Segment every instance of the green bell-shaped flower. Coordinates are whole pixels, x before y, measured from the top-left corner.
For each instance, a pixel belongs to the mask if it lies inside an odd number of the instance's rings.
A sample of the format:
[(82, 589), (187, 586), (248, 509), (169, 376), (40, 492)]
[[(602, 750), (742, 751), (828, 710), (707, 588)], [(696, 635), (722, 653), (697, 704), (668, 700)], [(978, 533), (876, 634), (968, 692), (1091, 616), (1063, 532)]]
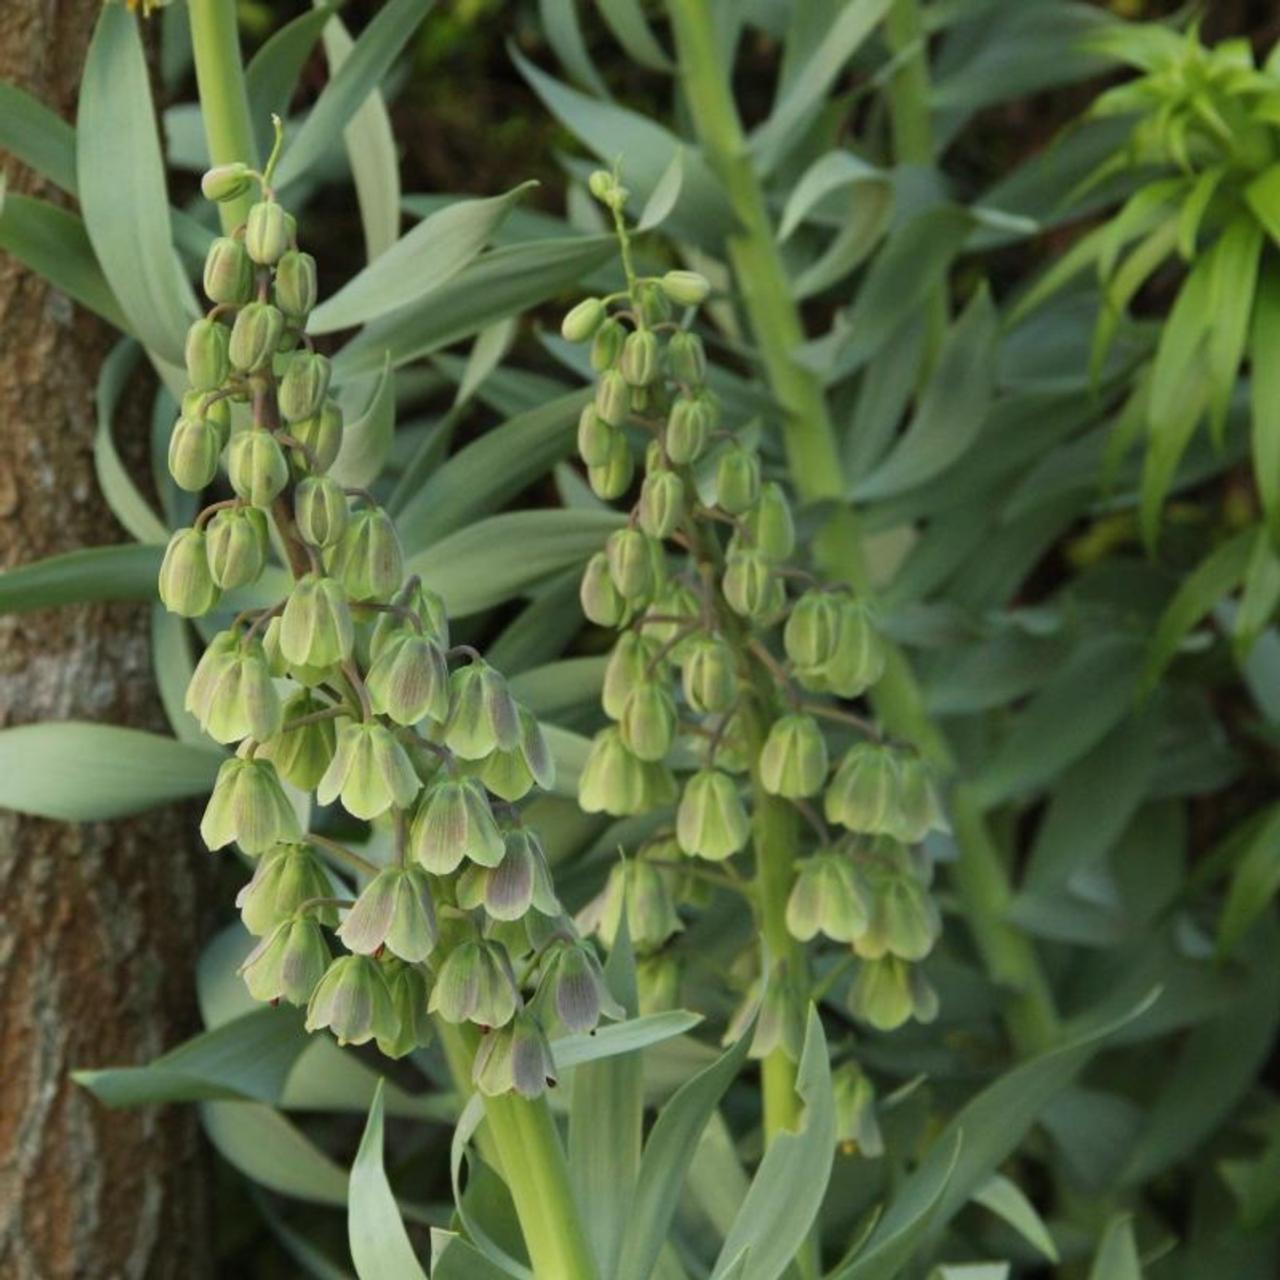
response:
[(184, 358), (188, 381), (192, 389), (203, 392), (218, 390), (227, 380), (230, 372), (230, 331), (215, 319), (202, 318), (192, 323), (187, 332), (184, 348)]
[(819, 686), (823, 683), (825, 666), (835, 654), (840, 640), (842, 617), (841, 603), (834, 594), (818, 589), (811, 589), (803, 594), (792, 607), (784, 628), (784, 647), (800, 678), (816, 675)]
[(614, 531), (607, 540), (605, 550), (611, 577), (618, 592), (626, 600), (632, 602), (642, 600), (651, 593), (655, 585), (650, 540), (639, 529), (623, 528)]
[(881, 959), (862, 961), (849, 993), (848, 1008), (854, 1016), (880, 1031), (893, 1031), (914, 1016), (918, 1022), (927, 1023), (936, 1018), (938, 1006), (936, 994), (919, 969), (896, 956), (888, 955)]
[(768, 984), (754, 982), (730, 1019), (722, 1040), (725, 1045), (734, 1043), (747, 1033), (754, 1018), (755, 1028), (748, 1054), (753, 1060), (762, 1061), (780, 1049), (793, 1063), (799, 1060), (804, 1034), (803, 1019), (788, 992), (785, 977), (785, 962), (775, 964)]
[(599, 417), (610, 426), (619, 427), (625, 424), (630, 411), (631, 396), (630, 387), (623, 373), (618, 368), (611, 368), (602, 373), (596, 387), (594, 406)]
[(596, 412), (594, 406), (589, 404), (582, 409), (579, 419), (577, 434), (577, 445), (579, 454), (585, 464), (590, 467), (607, 465), (613, 448), (613, 441), (618, 429), (605, 422)]
[(510, 1022), (517, 1009), (518, 991), (505, 953), (500, 947), (483, 940), (469, 939), (461, 942), (450, 952), (439, 971), (430, 1001), (430, 1010), (452, 1024), (471, 1022), (484, 1027), (499, 1028)]
[(786, 918), (788, 931), (800, 941), (807, 942), (820, 933), (840, 943), (852, 943), (866, 932), (870, 920), (867, 889), (852, 860), (840, 851), (826, 851), (801, 863), (787, 903)]
[(646, 777), (644, 763), (628, 749), (618, 728), (613, 727), (600, 731), (594, 738), (579, 781), (579, 806), (587, 813), (603, 812), (615, 816), (624, 816), (644, 811), (646, 804)]
[(314, 307), (318, 296), (316, 261), (310, 254), (296, 250), (288, 250), (277, 261), (274, 279), (274, 299), (277, 306), (290, 320), (302, 321)]
[(527, 1099), (539, 1099), (557, 1080), (553, 1057), (545, 1035), (532, 1016), (522, 1011), (516, 1015), (509, 1025), (490, 1032), (482, 1038), (473, 1064), (472, 1081), (482, 1095), (492, 1097), (514, 1092)]
[(765, 790), (771, 794), (793, 799), (808, 797), (821, 791), (827, 777), (829, 762), (826, 740), (816, 720), (810, 715), (797, 712), (780, 717), (771, 727), (760, 754), (760, 777)]
[(449, 709), (444, 732), (444, 744), (462, 760), (484, 759), (495, 750), (511, 751), (520, 745), (521, 735), (518, 707), (502, 674), (482, 659), (477, 658), (453, 673), (449, 681)]
[(354, 628), (346, 595), (341, 585), (332, 578), (307, 573), (295, 583), (281, 616), (279, 635), (280, 650), (287, 662), (315, 668), (327, 668), (350, 657), (354, 643)]
[(180, 417), (204, 419), (217, 429), (221, 449), (225, 447), (230, 438), (231, 424), (231, 399), (227, 397), (214, 398), (211, 393), (192, 390), (182, 396)]
[[(329, 878), (321, 862), (309, 845), (302, 843), (280, 844), (264, 854), (255, 866), (253, 877), (240, 891), (235, 901), (245, 928), (254, 936), (264, 936), (278, 925), (293, 918), (305, 905), (330, 896), (332, 892)], [(337, 922), (337, 909), (330, 905), (315, 905), (310, 911), (316, 922), (332, 928)], [(328, 959), (327, 952), (319, 968), (322, 973)]]
[(239, 632), (232, 628), (216, 634), (207, 646), (196, 665), (184, 696), (184, 708), (199, 720), (206, 718), (209, 713), (211, 698), (225, 670), (240, 651), (241, 639)]
[(315, 988), (308, 1003), (305, 1024), (308, 1032), (328, 1028), (342, 1045), (360, 1045), (376, 1038), (395, 1039), (399, 1031), (399, 1022), (381, 966), (371, 957), (360, 955), (345, 955), (332, 962)]
[(290, 728), (291, 723), (329, 709), (329, 704), (317, 698), (304, 688), (289, 697), (283, 705), (283, 725), (281, 731), (260, 746), (258, 754), (272, 761), (281, 777), (302, 791), (313, 791), (330, 766), (336, 749), (336, 729), (332, 718), (320, 719)]
[(628, 608), (627, 602), (615, 586), (606, 554), (598, 551), (588, 561), (584, 571), (579, 593), (579, 597), (583, 613), (588, 620), (602, 627), (613, 628), (619, 626), (627, 616)]
[(625, 912), (628, 936), (637, 953), (650, 952), (664, 945), (671, 936), (683, 928), (675, 907), (667, 877), (659, 867), (644, 858), (619, 860), (613, 867), (598, 902), (598, 915), (594, 928), (607, 948), (613, 948)]
[(897, 811), (893, 828), (889, 834), (908, 845), (922, 841), (931, 830), (945, 831), (949, 829), (932, 781), (928, 765), (920, 757), (908, 756), (900, 759), (900, 768)]
[(776, 613), (784, 605), (785, 593), (768, 560), (759, 552), (753, 549), (740, 549), (729, 553), (721, 585), (725, 599), (734, 612), (743, 617), (754, 620), (763, 620)]
[(672, 662), (683, 663), (693, 643), (694, 630), (689, 624), (698, 621), (702, 615), (702, 601), (696, 592), (685, 583), (675, 580), (660, 587), (646, 613), (643, 624), (643, 635), (658, 645)]
[(704, 452), (711, 434), (719, 423), (719, 413), (716, 400), (710, 392), (704, 390), (677, 397), (671, 409), (663, 439), (667, 455), (674, 464), (681, 466), (693, 464)]
[(605, 712), (611, 719), (620, 720), (629, 697), (640, 684), (660, 674), (660, 666), (654, 666), (661, 648), (638, 631), (629, 630), (619, 635), (607, 661), (602, 690), (602, 705)]
[(391, 600), (397, 612), (383, 613), (376, 624), (370, 644), (371, 655), (376, 657), (380, 654), (382, 647), (401, 631), (413, 625), (405, 621), (403, 614), (408, 613), (417, 618), (423, 635), (443, 650), (449, 648), (450, 640), (448, 617), (442, 598), (425, 587), (413, 576)]
[(163, 559), (158, 579), (158, 595), (168, 611), (184, 617), (201, 617), (214, 608), (221, 597), (221, 592), (214, 581), (208, 564), (205, 534), (198, 528), (179, 529), (172, 535)]
[(283, 1000), (295, 1005), (305, 1005), (324, 975), (330, 960), (330, 954), (317, 919), (311, 915), (303, 917), (293, 916), (274, 926), (249, 954), (239, 970), (251, 995), (259, 1001), (272, 1002)]
[(879, 680), (885, 668), (886, 654), (884, 641), (875, 627), (868, 607), (854, 599), (846, 599), (841, 605), (838, 643), (822, 670), (826, 688), (841, 697), (850, 698), (859, 696)]
[(587, 342), (596, 334), (606, 317), (606, 307), (600, 298), (590, 297), (583, 300), (573, 307), (564, 317), (561, 324), (561, 333), (566, 341), (576, 344)]
[(684, 483), (678, 474), (668, 469), (659, 469), (647, 475), (642, 486), (638, 511), (639, 524), (644, 533), (651, 538), (660, 540), (668, 538), (678, 529), (684, 516), (685, 506)]
[(625, 1010), (610, 992), (598, 960), (590, 946), (585, 941), (555, 945), (545, 962), (539, 988), (540, 996), (553, 1011), (557, 1020), (569, 1035), (587, 1034), (595, 1030), (602, 1016), (615, 1020), (625, 1018)]
[(450, 682), (447, 664), (443, 653), (431, 640), (410, 630), (401, 632), (381, 649), (369, 668), (366, 684), (374, 710), (402, 725), (413, 725), (427, 718), (441, 723), (448, 717), (450, 706)]
[(735, 658), (732, 649), (723, 638), (717, 635), (699, 634), (691, 639), (682, 660), (682, 687), (685, 699), (692, 710), (699, 714), (713, 714), (727, 711), (736, 703), (738, 691), (738, 682)]
[(253, 264), (243, 244), (235, 238), (225, 236), (215, 239), (206, 256), (203, 274), (203, 288), (212, 303), (237, 306), (248, 302), (252, 294), (254, 279)]
[(438, 935), (433, 901), (426, 872), (415, 866), (392, 866), (384, 869), (365, 887), (338, 930), (338, 935), (350, 951), (370, 956), (384, 949), (408, 963), (421, 963), (435, 950)]
[(339, 484), (327, 476), (313, 475), (299, 481), (294, 494), (294, 514), (299, 534), (310, 545), (322, 549), (335, 545), (346, 531), (350, 515), (348, 500)]
[(206, 533), (206, 547), (211, 575), (220, 589), (231, 590), (257, 582), (265, 566), (269, 544), (267, 519), (263, 511), (253, 505), (221, 509), (209, 522)]
[(320, 475), (328, 471), (337, 459), (343, 439), (343, 416), (341, 408), (333, 398), (326, 398), (318, 411), (311, 416), (291, 423), (288, 434), (304, 448), (292, 450), (294, 462), (298, 469)]
[(412, 803), (422, 784), (404, 748), (388, 728), (378, 720), (356, 721), (338, 720), (336, 749), (331, 763), (315, 790), (319, 804), (328, 805), (339, 799), (346, 810), (358, 819), (371, 820), (393, 807), (404, 809)]
[(233, 436), (227, 448), (227, 473), (233, 489), (242, 500), (262, 508), (270, 507), (289, 482), (289, 466), (283, 450), (271, 432), (252, 427)]
[(331, 364), (325, 356), (309, 351), (299, 351), (290, 358), (280, 382), (278, 392), (279, 409), (286, 421), (291, 423), (311, 418), (320, 412), (324, 405), (331, 377)]
[(476, 779), (444, 777), (432, 783), (421, 802), (411, 828), (410, 847), (413, 856), (430, 872), (437, 875), (451, 874), (465, 859), (487, 866), (497, 866), (504, 857), (505, 843), (493, 815), (484, 787)]
[(259, 854), (277, 844), (301, 838), (301, 829), (297, 815), (282, 788), (274, 766), (267, 759), (233, 756), (221, 765), (200, 826), (201, 835), (209, 849), (216, 850), (236, 841), (248, 855)]
[(891, 834), (898, 828), (901, 781), (901, 772), (897, 754), (890, 748), (879, 743), (863, 742), (852, 747), (842, 759), (825, 794), (824, 807), (827, 820), (855, 832), (870, 834)]
[(889, 953), (907, 961), (922, 961), (931, 951), (941, 933), (941, 920), (937, 905), (925, 886), (911, 871), (903, 850), (898, 849), (895, 856), (886, 857), (876, 854), (871, 855), (866, 880), (869, 891), (870, 913), (868, 927), (855, 942), (857, 953), (864, 959), (879, 959)]
[(399, 1059), (416, 1049), (428, 1046), (433, 1038), (433, 1028), (428, 1009), (430, 994), (430, 985), (424, 972), (417, 966), (382, 957), (381, 964), (398, 1025), (394, 1035), (383, 1033), (376, 1037), (378, 1048), (386, 1057)]
[(250, 208), (245, 227), (244, 239), (247, 252), (255, 263), (269, 266), (275, 264), (290, 247), (291, 233), (288, 214), (278, 203), (269, 200), (257, 202)]
[(665, 683), (651, 680), (641, 682), (633, 691), (627, 700), (619, 726), (623, 743), (639, 759), (646, 762), (660, 761), (666, 756), (674, 741), (677, 722), (675, 702), (670, 690)]
[(205, 732), (216, 741), (222, 743), (237, 742), (247, 737), (261, 743), (278, 733), (283, 722), (282, 708), (261, 643), (256, 640), (243, 641), (220, 662), (215, 676), (198, 687), (203, 696), (200, 705), (186, 708), (198, 717)]
[(331, 553), (330, 573), (342, 583), (352, 600), (387, 602), (401, 585), (403, 577), (403, 556), (400, 541), (392, 522), (384, 511), (376, 507), (364, 507), (351, 514), (346, 531)]
[(686, 853), (714, 860), (723, 860), (744, 847), (749, 836), (749, 821), (736, 784), (730, 775), (718, 769), (706, 768), (692, 775), (686, 783), (676, 815), (676, 832), (680, 846)]
[(215, 423), (207, 418), (182, 416), (178, 419), (170, 438), (168, 454), (168, 467), (171, 475), (179, 487), (189, 492), (199, 492), (208, 486), (216, 476), (223, 443), (221, 434)]
[(471, 865), (464, 870), (457, 883), (458, 905), (467, 910), (483, 909), (494, 921), (509, 922), (523, 919), (533, 907), (546, 916), (556, 916), (562, 911), (555, 894), (542, 845), (534, 831), (523, 827), (516, 827), (504, 832), (505, 851), (501, 862), (492, 867)]
[(875, 1159), (884, 1154), (884, 1142), (875, 1112), (875, 1092), (870, 1080), (855, 1062), (849, 1062), (833, 1071), (832, 1083), (836, 1115), (836, 1141), (845, 1155), (857, 1154), (869, 1159)]
[(256, 301), (249, 303), (240, 309), (233, 324), (228, 345), (228, 355), (231, 367), (243, 373), (250, 373), (269, 368), (284, 334), (284, 317), (281, 311), (269, 303)]

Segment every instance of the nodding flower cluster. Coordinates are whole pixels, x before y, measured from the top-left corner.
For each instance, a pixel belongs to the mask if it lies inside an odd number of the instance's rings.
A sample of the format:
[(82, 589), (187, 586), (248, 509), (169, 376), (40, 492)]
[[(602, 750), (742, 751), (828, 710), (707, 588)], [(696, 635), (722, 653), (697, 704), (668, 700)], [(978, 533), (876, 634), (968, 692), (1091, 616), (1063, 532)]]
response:
[[(221, 609), (223, 596), (263, 579), (273, 525), (293, 580), (284, 599), (225, 615), (194, 670), (185, 704), (211, 737), (236, 749), (220, 768), (200, 829), (211, 850), (236, 844), (255, 866), (237, 901), (246, 928), (260, 939), (241, 971), (255, 998), (304, 1005), (308, 1029), (330, 1028), (341, 1043), (375, 1042), (395, 1058), (427, 1043), (436, 1018), (481, 1029), (472, 1077), (480, 1091), (538, 1096), (555, 1077), (546, 1031), (589, 1032), (602, 1016), (621, 1017), (594, 952), (559, 906), (537, 833), (522, 822), (520, 800), (553, 781), (553, 764), (537, 720), (512, 695), (503, 676), (467, 645), (452, 646), (442, 601), (406, 572), (394, 523), (367, 491), (348, 489), (329, 474), (341, 446), (343, 415), (329, 392), (330, 364), (305, 335), (306, 318), (316, 299), (316, 263), (297, 247), (295, 221), (273, 198), (270, 163), (261, 175), (239, 164), (211, 170), (204, 179), (205, 194), (225, 201), (257, 183), (263, 191), (243, 226), (211, 246), (203, 280), (213, 308), (190, 328), (185, 351), (191, 387), (172, 435), (169, 467), (182, 488), (199, 492), (216, 481), (221, 464), (235, 496), (214, 502), (171, 539), (160, 575), (160, 596), (171, 612), (193, 618)], [(391, 854), (380, 862), (303, 827), (309, 794), (390, 832)]]
[[(787, 929), (801, 943), (821, 936), (849, 948), (857, 970), (848, 992), (853, 1014), (881, 1030), (936, 1016), (937, 998), (918, 967), (940, 933), (939, 912), (929, 892), (932, 865), (920, 842), (945, 823), (927, 766), (913, 751), (891, 744), (848, 705), (878, 681), (886, 660), (870, 607), (844, 586), (820, 582), (788, 563), (797, 547), (793, 516), (781, 486), (763, 477), (760, 456), (744, 432), (728, 429), (709, 379), (704, 345), (690, 325), (710, 286), (698, 273), (676, 269), (656, 278), (636, 275), (623, 210), (628, 194), (614, 174), (596, 171), (589, 189), (613, 213), (627, 282), (622, 292), (576, 305), (562, 321), (565, 340), (589, 344), (596, 394), (581, 416), (577, 444), (595, 494), (611, 501), (633, 492), (637, 454), (643, 457), (643, 475), (627, 521), (586, 566), (579, 595), (588, 619), (618, 633), (606, 667), (602, 703), (610, 723), (594, 740), (579, 789), (583, 809), (617, 816), (670, 812), (653, 839), (616, 867), (600, 899), (586, 915), (608, 946), (625, 908), (631, 941), (643, 957), (640, 972), (648, 1008), (673, 1000), (680, 978), (670, 941), (681, 927), (676, 898), (692, 901), (698, 858), (723, 863), (746, 849), (753, 833), (751, 804), (778, 798), (797, 807), (813, 834), (809, 851), (797, 862), (786, 910)], [(764, 994), (752, 1052), (763, 1057), (779, 1044), (796, 1054), (795, 1018), (782, 1012), (786, 984), (757, 973), (739, 1026)], [(731, 881), (746, 884), (729, 862)]]

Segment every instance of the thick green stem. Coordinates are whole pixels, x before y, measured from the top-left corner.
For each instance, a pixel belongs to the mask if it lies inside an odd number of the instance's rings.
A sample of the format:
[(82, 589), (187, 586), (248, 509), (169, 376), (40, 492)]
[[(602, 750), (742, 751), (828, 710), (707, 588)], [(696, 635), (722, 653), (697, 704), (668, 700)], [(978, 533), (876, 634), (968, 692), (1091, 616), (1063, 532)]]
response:
[[(211, 163), (217, 165), (240, 161), (256, 168), (258, 156), (240, 53), (235, 0), (189, 0), (190, 27), (201, 110)], [(229, 231), (244, 221), (253, 198), (252, 191), (219, 205), (224, 230)]]
[(487, 1127), (498, 1151), (505, 1180), (512, 1195), (536, 1280), (597, 1280), (598, 1272), (573, 1194), (567, 1160), (546, 1100), (531, 1101), (510, 1094), (485, 1100)]
[[(797, 494), (804, 503), (833, 498), (842, 504), (814, 539), (815, 560), (825, 572), (869, 596), (871, 582), (858, 514), (847, 500), (836, 437), (819, 380), (795, 358), (805, 334), (734, 102), (728, 70), (721, 61), (709, 0), (668, 0), (683, 87), (701, 149), (720, 179), (734, 208), (738, 225), (727, 241), (728, 255), (774, 398), (783, 410), (788, 465)], [(961, 787), (957, 801), (966, 819), (956, 823), (960, 858), (957, 880), (971, 932), (993, 979), (1018, 991), (1007, 1016), (1009, 1034), (1022, 1053), (1044, 1049), (1058, 1034), (1050, 991), (1033, 948), (1004, 918), (1011, 893), (1008, 876), (978, 808)], [(897, 0), (887, 20), (887, 35), (896, 52), (917, 51), (905, 58), (890, 91), (898, 158), (909, 163), (932, 163), (934, 147), (928, 102), (930, 88), (918, 0)], [(928, 715), (906, 656), (893, 648), (884, 677), (873, 693), (876, 710), (891, 736), (910, 742), (943, 773), (955, 771), (946, 737)], [(930, 305), (930, 344), (935, 351), (948, 322), (945, 290)]]

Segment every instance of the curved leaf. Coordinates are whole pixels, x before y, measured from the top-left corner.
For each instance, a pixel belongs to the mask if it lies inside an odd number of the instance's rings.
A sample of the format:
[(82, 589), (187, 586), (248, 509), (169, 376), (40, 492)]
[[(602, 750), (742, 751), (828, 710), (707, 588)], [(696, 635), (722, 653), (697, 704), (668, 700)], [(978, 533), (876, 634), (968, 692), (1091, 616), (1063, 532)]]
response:
[(100, 488), (113, 513), (128, 532), (143, 543), (164, 543), (170, 537), (168, 528), (153, 511), (132, 480), (121, 461), (113, 439), (113, 421), (117, 407), (136, 363), (138, 350), (134, 343), (127, 341), (117, 345), (103, 363), (96, 390), (97, 424), (94, 449), (95, 470)]
[(133, 601), (154, 600), (157, 596), (157, 578), (164, 552), (164, 546), (150, 544), (123, 544), (75, 551), (28, 564), (0, 573), (0, 613), (21, 612), (53, 606), (104, 601)]

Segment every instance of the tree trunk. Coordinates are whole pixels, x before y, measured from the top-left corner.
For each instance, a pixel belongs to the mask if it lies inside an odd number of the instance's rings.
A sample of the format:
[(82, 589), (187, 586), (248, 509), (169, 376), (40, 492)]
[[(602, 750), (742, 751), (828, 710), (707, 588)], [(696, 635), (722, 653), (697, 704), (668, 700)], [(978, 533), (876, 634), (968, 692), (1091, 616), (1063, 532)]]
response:
[[(111, 1112), (71, 1083), (74, 1068), (146, 1062), (196, 1029), (192, 970), (200, 936), (197, 881), (203, 862), (193, 846), (191, 811), (175, 807), (126, 821), (66, 825), (0, 811), (0, 1274), (8, 1280), (102, 1280), (210, 1275), (207, 1174), (195, 1119), (188, 1108)], [(0, 568), (123, 538), (95, 483), (92, 454), (94, 378), (112, 333), (11, 259), (0, 257), (0, 534)], [(147, 607), (95, 605), (0, 618), (0, 726), (74, 717), (165, 731), (150, 672)], [(24, 88), (66, 115), (74, 106), (85, 50), (102, 0), (5, 0), (0, 9), (0, 77)], [(13, 188), (59, 198), (9, 158), (6, 177)], [(145, 414), (130, 434), (145, 439)]]

